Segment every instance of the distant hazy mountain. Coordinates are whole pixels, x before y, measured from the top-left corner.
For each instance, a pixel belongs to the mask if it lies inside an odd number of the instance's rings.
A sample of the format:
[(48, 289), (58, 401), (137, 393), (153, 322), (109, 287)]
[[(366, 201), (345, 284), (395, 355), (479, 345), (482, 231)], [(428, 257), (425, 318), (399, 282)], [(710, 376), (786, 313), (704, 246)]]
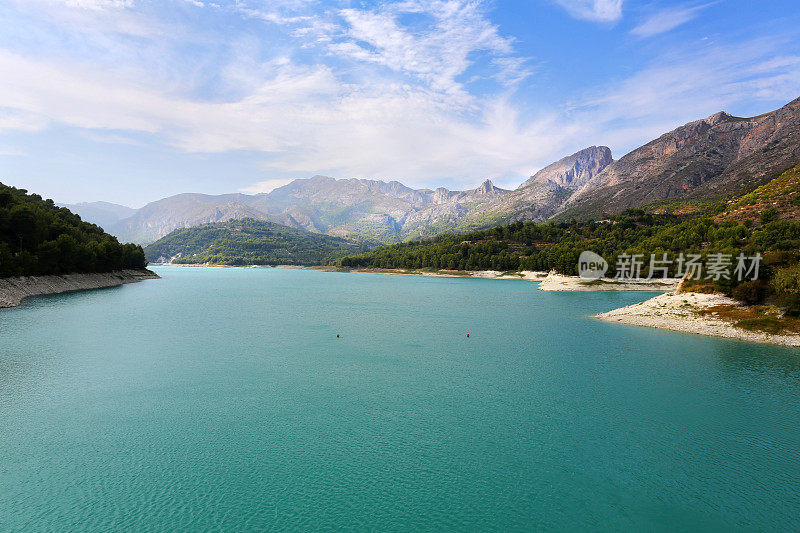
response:
[(78, 214), (82, 220), (96, 224), (107, 230), (119, 221), (135, 214), (136, 210), (125, 206), (107, 202), (98, 201), (96, 202), (86, 202), (74, 204), (58, 204), (62, 207), (65, 207), (74, 213)]
[(308, 179), (298, 179), (267, 194), (250, 195), (242, 194), (230, 194), (217, 196), (198, 194), (181, 194), (150, 203), (131, 216), (114, 224), (110, 229), (122, 239), (144, 244), (149, 244), (179, 228), (246, 218), (264, 220), (316, 233), (324, 233), (336, 236), (350, 236), (390, 242), (400, 240), (409, 234), (407, 227), (426, 227), (432, 224), (440, 224), (446, 230), (454, 226), (471, 207), (509, 192), (494, 186), (489, 180), (473, 191), (451, 191), (441, 188), (435, 191), (411, 189), (395, 181), (389, 182), (361, 179), (348, 179), (338, 180), (328, 177), (316, 176)]
[(412, 189), (400, 183), (361, 179), (337, 179), (321, 176), (296, 180), (265, 195), (230, 194), (222, 195), (182, 194), (154, 202), (106, 228), (121, 239), (148, 244), (178, 228), (245, 218), (265, 220), (316, 233), (393, 242), (405, 239), (489, 227), (518, 220), (541, 220), (572, 217), (588, 218), (664, 201), (680, 202), (702, 198), (716, 199), (754, 187), (769, 177), (800, 164), (800, 98), (778, 110), (753, 118), (737, 118), (722, 112), (682, 126), (614, 161), (609, 147), (591, 146), (545, 167), (512, 191), (495, 187), (489, 179), (476, 189), (463, 191)]
[(266, 220), (272, 220), (269, 215), (246, 204), (254, 197), (242, 194), (212, 195), (186, 193), (173, 196), (148, 204), (129, 217), (114, 224), (108, 230), (124, 240), (148, 245), (176, 229), (196, 226), (207, 223), (222, 222), (234, 219), (252, 218)]

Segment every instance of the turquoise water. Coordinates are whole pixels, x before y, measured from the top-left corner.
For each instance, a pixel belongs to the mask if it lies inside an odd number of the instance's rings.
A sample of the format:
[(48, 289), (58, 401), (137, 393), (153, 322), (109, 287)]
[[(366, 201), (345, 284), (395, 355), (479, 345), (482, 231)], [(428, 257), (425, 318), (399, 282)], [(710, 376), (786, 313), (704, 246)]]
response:
[(158, 268), (164, 279), (111, 289), (31, 299), (0, 314), (0, 530), (178, 531), (225, 530), (646, 530), (655, 531), (798, 530), (800, 522), (800, 351), (603, 323), (586, 316), (649, 297), (636, 293), (544, 294), (529, 282), (324, 273), (298, 270)]

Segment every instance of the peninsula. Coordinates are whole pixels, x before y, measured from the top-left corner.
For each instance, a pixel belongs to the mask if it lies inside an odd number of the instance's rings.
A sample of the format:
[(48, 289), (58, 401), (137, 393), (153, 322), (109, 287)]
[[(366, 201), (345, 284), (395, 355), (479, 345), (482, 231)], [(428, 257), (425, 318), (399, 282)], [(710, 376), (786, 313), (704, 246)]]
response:
[(18, 306), (26, 297), (116, 286), (159, 277), (147, 268), (144, 253), (138, 244), (121, 244), (97, 225), (85, 222), (71, 211), (28, 191), (0, 184), (0, 308)]

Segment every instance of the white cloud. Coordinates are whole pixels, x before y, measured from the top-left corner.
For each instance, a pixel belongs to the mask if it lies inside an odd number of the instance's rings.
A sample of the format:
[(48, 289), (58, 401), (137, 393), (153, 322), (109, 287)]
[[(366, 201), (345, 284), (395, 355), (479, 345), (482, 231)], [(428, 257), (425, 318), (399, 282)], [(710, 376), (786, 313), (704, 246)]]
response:
[(243, 188), (238, 191), (253, 194), (269, 193), (275, 189), (291, 183), (294, 179), (289, 178), (285, 179), (271, 179), (258, 182), (248, 187)]
[(117, 134), (128, 132), (151, 134), (160, 142), (187, 152), (218, 153), (240, 150), (263, 154), (264, 170), (304, 175), (320, 173), (344, 177), (398, 178), (411, 184), (426, 184), (450, 177), (467, 186), (482, 178), (529, 174), (533, 169), (589, 144), (607, 144), (616, 150), (631, 148), (683, 123), (742, 102), (792, 100), (800, 86), (800, 57), (781, 53), (790, 37), (776, 37), (729, 45), (685, 46), (659, 58), (648, 68), (584, 98), (567, 110), (557, 110), (532, 118), (523, 118), (519, 106), (506, 97), (476, 97), (469, 108), (454, 106), (449, 96), (418, 86), (377, 79), (370, 85), (343, 82), (332, 69), (321, 65), (300, 67), (286, 60), (266, 64), (246, 95), (220, 103), (171, 94), (155, 85), (143, 84), (144, 73), (89, 70), (70, 64), (35, 61), (7, 52), (0, 53), (0, 71), (14, 74), (0, 79), (0, 126), (7, 130), (60, 124)]
[(622, 18), (622, 14), (623, 0), (553, 0), (559, 5), (565, 9), (572, 16), (580, 19), (598, 22), (615, 22)]
[(271, 0), (264, 2), (257, 2), (254, 4), (246, 0), (234, 0), (233, 10), (247, 17), (258, 19), (271, 23), (279, 25), (299, 25), (307, 27), (313, 26), (318, 20), (318, 16), (303, 12), (313, 0)]
[[(79, 128), (105, 142), (151, 142), (189, 153), (247, 152), (268, 173), (399, 179), (411, 185), (432, 185), (445, 179), (469, 187), (482, 179), (529, 175), (535, 169), (590, 144), (607, 144), (616, 150), (631, 148), (679, 124), (741, 102), (791, 100), (800, 86), (800, 57), (784, 52), (797, 37), (792, 35), (726, 45), (689, 43), (655, 59), (650, 66), (580, 98), (567, 108), (554, 107), (531, 116), (508, 88), (530, 73), (527, 60), (514, 53), (514, 41), (501, 35), (476, 2), (415, 0), (382, 5), (375, 11), (353, 8), (312, 20), (289, 8), (280, 11), (281, 20), (265, 20), (266, 25), (283, 24), (290, 33), (317, 23), (321, 29), (276, 50), (265, 50), (257, 36), (248, 35), (217, 48), (209, 72), (162, 59), (163, 47), (155, 46), (145, 55), (149, 42), (161, 43), (161, 36), (128, 40), (104, 35), (100, 21), (92, 28), (93, 46), (114, 52), (86, 64), (81, 54), (36, 56), (0, 50), (0, 131), (42, 130), (58, 124)], [(501, 87), (479, 93), (470, 91), (468, 76), (499, 80)], [(293, 53), (298, 44), (313, 46), (314, 59), (301, 66)], [(147, 61), (117, 61), (131, 56), (134, 45)], [(274, 183), (267, 179), (250, 190), (265, 190)], [(594, 3), (582, 3), (596, 13), (606, 13)], [(214, 91), (199, 90), (211, 77)], [(482, 69), (474, 69), (479, 54)]]
[(54, 123), (97, 130), (129, 131), (155, 135), (162, 142), (188, 152), (217, 153), (240, 150), (264, 153), (266, 169), (298, 173), (330, 173), (334, 175), (403, 177), (412, 183), (444, 176), (460, 177), (470, 182), (487, 175), (527, 171), (531, 161), (556, 150), (560, 141), (572, 132), (569, 127), (559, 127), (557, 135), (547, 131), (556, 123), (550, 118), (525, 124), (512, 104), (499, 98), (477, 102), (477, 111), (464, 115), (443, 97), (424, 89), (386, 81), (368, 87), (343, 83), (326, 67), (298, 67), (288, 64), (275, 64), (269, 77), (248, 95), (235, 101), (218, 103), (171, 96), (156, 88), (144, 86), (122, 76), (103, 71), (94, 72), (62, 64), (56, 66), (4, 52), (0, 54), (0, 72), (15, 72), (14, 79), (0, 79), (0, 101), (34, 118), (42, 128)]
[(12, 103), (8, 106), (0, 106), (0, 133), (15, 131), (25, 131), (29, 132), (42, 130), (46, 127), (47, 123), (46, 119), (37, 114), (28, 112), (16, 107)]
[[(83, 45), (101, 44), (110, 50), (121, 44), (113, 40), (121, 36), (148, 39), (154, 39), (169, 36), (176, 38), (181, 34), (174, 23), (162, 21), (144, 14), (139, 10), (130, 8), (136, 7), (134, 0), (4, 0), (16, 7), (19, 13), (27, 15), (30, 21), (36, 21), (33, 27), (40, 35), (41, 40), (57, 39), (66, 33)], [(63, 42), (52, 50), (53, 54), (65, 53)]]
[(647, 38), (656, 35), (668, 32), (696, 18), (700, 11), (710, 6), (711, 4), (689, 7), (675, 7), (662, 10), (652, 15), (640, 24), (631, 30), (631, 34), (643, 38)]
[(650, 66), (586, 99), (573, 110), (577, 116), (590, 117), (600, 125), (601, 142), (626, 149), (633, 148), (684, 123), (699, 119), (738, 104), (756, 104), (760, 102), (786, 102), (797, 98), (800, 85), (800, 56), (783, 54), (797, 36), (776, 34), (770, 37), (732, 44), (705, 44), (689, 43), (657, 58)]
[(27, 153), (22, 151), (12, 150), (0, 150), (0, 156), (5, 157), (27, 157), (30, 155)]
[[(483, 51), (498, 60), (503, 80), (511, 82), (527, 75), (524, 59), (513, 57), (513, 45), (511, 40), (500, 35), (498, 28), (485, 17), (480, 2), (445, 0), (413, 0), (388, 5), (381, 11), (346, 9), (339, 12), (346, 24), (345, 34), (346, 40), (330, 45), (331, 50), (357, 61), (380, 64), (398, 72), (414, 76), (430, 85), (431, 89), (465, 100), (466, 96), (459, 78), (473, 63), (472, 55)], [(432, 23), (419, 27), (407, 27), (399, 25), (398, 18), (405, 14), (424, 14), (430, 17)]]
[(60, 4), (69, 7), (75, 8), (96, 10), (113, 9), (117, 9), (133, 7), (134, 3), (134, 0), (48, 0), (49, 3)]

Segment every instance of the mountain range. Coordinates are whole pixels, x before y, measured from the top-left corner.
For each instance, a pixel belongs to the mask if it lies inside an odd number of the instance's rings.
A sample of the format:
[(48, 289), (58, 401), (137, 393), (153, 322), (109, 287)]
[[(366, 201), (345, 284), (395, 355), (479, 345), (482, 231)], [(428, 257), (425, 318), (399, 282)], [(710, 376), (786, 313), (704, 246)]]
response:
[(474, 190), (412, 189), (396, 181), (387, 182), (364, 179), (338, 179), (322, 176), (296, 180), (267, 194), (181, 194), (153, 202), (134, 212), (110, 209), (108, 204), (79, 204), (68, 207), (123, 240), (147, 245), (177, 229), (250, 217), (316, 233), (386, 243), (451, 232), (485, 228), (513, 221), (603, 217), (632, 207), (667, 206), (671, 203), (718, 200), (752, 189), (784, 171), (800, 164), (800, 98), (775, 111), (751, 118), (736, 117), (723, 112), (686, 124), (614, 160), (610, 149), (604, 146), (591, 146), (545, 167), (513, 190), (498, 189), (489, 179)]
[(57, 204), (61, 207), (66, 207), (72, 212), (80, 216), (83, 220), (96, 224), (105, 228), (110, 228), (118, 222), (135, 214), (136, 210), (129, 207), (107, 202), (97, 201), (99, 202), (85, 202), (74, 204)]

